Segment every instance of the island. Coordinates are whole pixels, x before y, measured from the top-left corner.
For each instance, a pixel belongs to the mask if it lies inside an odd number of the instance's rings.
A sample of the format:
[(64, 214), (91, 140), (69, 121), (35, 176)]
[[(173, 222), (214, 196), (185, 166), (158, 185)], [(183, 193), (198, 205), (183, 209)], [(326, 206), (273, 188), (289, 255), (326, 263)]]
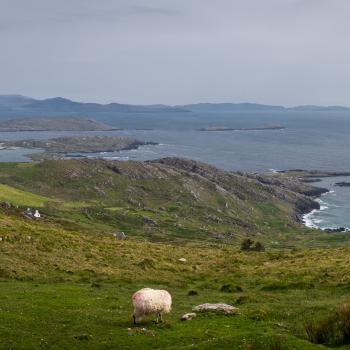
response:
[(91, 119), (79, 117), (40, 117), (38, 118), (33, 118), (13, 119), (0, 122), (0, 132), (8, 132), (31, 131), (101, 131), (122, 130)]
[(281, 130), (285, 129), (285, 127), (280, 125), (268, 125), (264, 126), (247, 128), (237, 128), (221, 126), (214, 126), (202, 128), (201, 128), (196, 131), (212, 131), (210, 132), (217, 131), (252, 131), (271, 130)]
[(117, 136), (73, 136), (71, 137), (63, 137), (41, 140), (33, 139), (9, 141), (0, 141), (0, 149), (7, 149), (21, 148), (30, 149), (42, 149), (44, 152), (28, 154), (27, 156), (33, 160), (38, 160), (59, 159), (66, 158), (69, 153), (89, 153), (112, 152), (124, 150), (135, 149), (143, 145), (155, 145), (158, 143), (140, 141), (135, 139)]
[(335, 183), (335, 186), (342, 187), (350, 187), (350, 182), (339, 182)]

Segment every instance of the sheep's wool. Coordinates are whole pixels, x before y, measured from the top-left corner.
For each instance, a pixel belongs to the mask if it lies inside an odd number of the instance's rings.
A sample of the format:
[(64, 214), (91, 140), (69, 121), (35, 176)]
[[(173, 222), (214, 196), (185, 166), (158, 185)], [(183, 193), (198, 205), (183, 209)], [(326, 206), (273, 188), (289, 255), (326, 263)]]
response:
[(134, 314), (137, 319), (145, 315), (153, 314), (158, 313), (169, 313), (171, 310), (171, 305), (172, 301), (171, 296), (168, 291), (164, 290), (160, 290), (148, 288), (144, 288), (134, 293), (132, 297), (132, 301), (134, 308)]

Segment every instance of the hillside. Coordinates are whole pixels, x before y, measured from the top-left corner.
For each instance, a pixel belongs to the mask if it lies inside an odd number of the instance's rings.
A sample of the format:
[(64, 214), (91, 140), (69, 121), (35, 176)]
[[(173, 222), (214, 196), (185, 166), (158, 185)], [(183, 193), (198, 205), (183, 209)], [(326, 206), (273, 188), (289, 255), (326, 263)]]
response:
[[(263, 241), (275, 234), (274, 240), (288, 241), (292, 232), (298, 225), (296, 219), (301, 213), (312, 209), (318, 204), (303, 194), (273, 185), (266, 185), (261, 182), (243, 175), (223, 171), (202, 163), (174, 158), (167, 158), (158, 161), (146, 162), (133, 162), (90, 160), (49, 161), (27, 165), (13, 164), (0, 165), (1, 174), (0, 181), (4, 185), (41, 196), (47, 203), (40, 209), (49, 217), (58, 217), (64, 222), (74, 222), (74, 226), (79, 225), (110, 230), (120, 229), (132, 235), (142, 236), (150, 240), (197, 239), (216, 239), (239, 243), (244, 235), (260, 235)], [(21, 205), (27, 206), (24, 195)], [(150, 219), (148, 224), (146, 217)]]
[(32, 131), (103, 131), (114, 130), (116, 129), (105, 124), (90, 119), (75, 117), (67, 117), (55, 118), (43, 117), (41, 118), (36, 118), (14, 119), (4, 121), (0, 121), (0, 132)]
[[(345, 243), (346, 234), (330, 234), (305, 228), (297, 222), (300, 213), (315, 205), (306, 194), (316, 194), (312, 187), (286, 175), (277, 178), (264, 175), (225, 172), (202, 163), (174, 158), (148, 162), (126, 162), (95, 160), (47, 161), (39, 163), (0, 163), (0, 349), (35, 349), (39, 348), (62, 349), (182, 349), (190, 347), (196, 349), (326, 349), (310, 342), (304, 327), (307, 322), (319, 320), (332, 313), (342, 303), (348, 302), (349, 270), (349, 245)], [(134, 291), (145, 286), (168, 289), (173, 297), (173, 312), (165, 318), (167, 323), (157, 325), (146, 319), (138, 326), (132, 326), (130, 298)], [(194, 306), (206, 302), (225, 302), (240, 307), (239, 315), (199, 314), (193, 321), (183, 322), (179, 318)], [(265, 251), (240, 251), (241, 241), (247, 237), (264, 243)], [(43, 216), (35, 221), (25, 217), (22, 212), (28, 207), (38, 209)], [(112, 233), (125, 232), (127, 240), (121, 240)]]

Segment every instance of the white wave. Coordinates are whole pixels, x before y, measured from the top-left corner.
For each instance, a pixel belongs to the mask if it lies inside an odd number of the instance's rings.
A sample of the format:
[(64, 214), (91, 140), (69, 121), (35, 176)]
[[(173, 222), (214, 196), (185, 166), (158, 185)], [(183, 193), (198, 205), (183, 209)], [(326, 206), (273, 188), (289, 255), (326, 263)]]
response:
[(304, 215), (303, 218), (303, 222), (305, 225), (306, 226), (312, 228), (318, 228), (318, 227), (314, 222), (313, 218), (311, 217), (319, 210), (314, 209), (309, 213)]

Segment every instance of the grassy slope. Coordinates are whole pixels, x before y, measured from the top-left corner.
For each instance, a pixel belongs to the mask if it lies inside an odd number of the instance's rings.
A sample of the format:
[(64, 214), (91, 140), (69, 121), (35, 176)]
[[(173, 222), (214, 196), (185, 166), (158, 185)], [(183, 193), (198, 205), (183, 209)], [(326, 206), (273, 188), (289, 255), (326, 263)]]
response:
[[(97, 231), (106, 233), (118, 230), (124, 231), (130, 236), (137, 236), (153, 241), (166, 241), (211, 240), (220, 235), (225, 243), (238, 244), (245, 235), (254, 236), (268, 245), (288, 246), (297, 244), (297, 239), (310, 241), (315, 237), (310, 230), (306, 230), (291, 219), (294, 204), (300, 198), (294, 192), (282, 191), (275, 186), (268, 186), (243, 176), (222, 172), (210, 167), (186, 162), (178, 164), (129, 162), (113, 162), (78, 160), (69, 161), (50, 161), (28, 164), (0, 164), (0, 183), (7, 186), (0, 199), (25, 206), (34, 205), (33, 200), (38, 196), (37, 205), (46, 216), (47, 220), (59, 223), (65, 228)], [(156, 225), (145, 224), (144, 216), (156, 220)]]
[[(0, 348), (7, 349), (67, 348), (124, 349), (146, 348), (173, 349), (185, 348), (193, 343), (197, 349), (224, 348), (244, 348), (244, 341), (269, 342), (277, 338), (292, 349), (311, 349), (318, 348), (304, 340), (303, 322), (315, 314), (321, 315), (343, 302), (349, 301), (350, 269), (350, 247), (327, 249), (271, 251), (260, 253), (242, 253), (236, 248), (228, 246), (177, 246), (136, 241), (118, 241), (109, 236), (69, 232), (55, 226), (19, 219), (17, 215), (2, 211), (0, 215), (1, 220), (0, 267), (1, 280), (0, 297)], [(144, 286), (168, 288), (174, 298), (174, 308), (165, 325), (155, 325), (147, 321), (138, 327), (132, 327), (130, 297), (132, 292)], [(220, 301), (236, 304), (242, 312), (236, 316), (202, 315), (190, 322), (179, 322), (179, 317), (198, 303)], [(232, 285), (231, 292), (220, 292), (221, 287), (228, 284)], [(155, 332), (155, 337), (143, 331), (142, 327)], [(199, 295), (188, 296), (189, 290), (195, 290)], [(187, 263), (178, 262), (179, 257), (186, 257)], [(128, 327), (132, 328), (133, 336), (128, 335)]]
[[(288, 349), (311, 349), (322, 348), (306, 341), (303, 326), (306, 319), (321, 316), (341, 303), (349, 301), (350, 271), (350, 246), (344, 245), (339, 248), (298, 248), (302, 241), (315, 246), (332, 244), (331, 236), (340, 241), (342, 235), (324, 235), (316, 241), (305, 238), (305, 234), (316, 237), (312, 230), (304, 231), (289, 220), (290, 201), (281, 201), (267, 196), (274, 190), (249, 181), (249, 189), (240, 177), (219, 178), (223, 187), (236, 181), (233, 192), (228, 194), (203, 177), (188, 174), (184, 183), (183, 172), (159, 164), (117, 163), (112, 170), (103, 162), (72, 161), (68, 162), (48, 162), (30, 165), (1, 164), (0, 182), (23, 192), (6, 189), (3, 194), (9, 202), (15, 192), (19, 205), (28, 205), (28, 199), (38, 198), (38, 205), (49, 199), (41, 209), (47, 215), (42, 220), (32, 221), (22, 217), (21, 208), (0, 209), (0, 335), (0, 349), (78, 349), (82, 348), (101, 349), (179, 349), (184, 348), (207, 349), (269, 349), (269, 344), (277, 339)], [(136, 328), (131, 323), (131, 308), (130, 299), (132, 292), (144, 286), (167, 288), (174, 297), (174, 308), (164, 325), (156, 325), (146, 321)], [(239, 238), (250, 232), (268, 243), (273, 236), (286, 245), (295, 245), (294, 249), (270, 249), (261, 253), (243, 253), (237, 248), (238, 238), (216, 242), (207, 238), (210, 231), (226, 232), (232, 225)], [(220, 301), (240, 307), (240, 315), (231, 316), (213, 315), (201, 315), (189, 322), (179, 322), (179, 317), (198, 303)], [(119, 242), (107, 233), (125, 227), (131, 239)], [(157, 220), (158, 226), (146, 226), (140, 218), (145, 214)], [(220, 218), (230, 218), (228, 222), (208, 221), (208, 214)], [(230, 284), (231, 292), (220, 292), (221, 286)], [(146, 242), (151, 241), (174, 241), (178, 244)], [(190, 290), (196, 291), (199, 295), (187, 296)], [(186, 257), (187, 263), (178, 262), (181, 257)], [(211, 230), (202, 227), (204, 222)], [(263, 232), (258, 235), (256, 227)], [(112, 220), (106, 213), (113, 215)]]

